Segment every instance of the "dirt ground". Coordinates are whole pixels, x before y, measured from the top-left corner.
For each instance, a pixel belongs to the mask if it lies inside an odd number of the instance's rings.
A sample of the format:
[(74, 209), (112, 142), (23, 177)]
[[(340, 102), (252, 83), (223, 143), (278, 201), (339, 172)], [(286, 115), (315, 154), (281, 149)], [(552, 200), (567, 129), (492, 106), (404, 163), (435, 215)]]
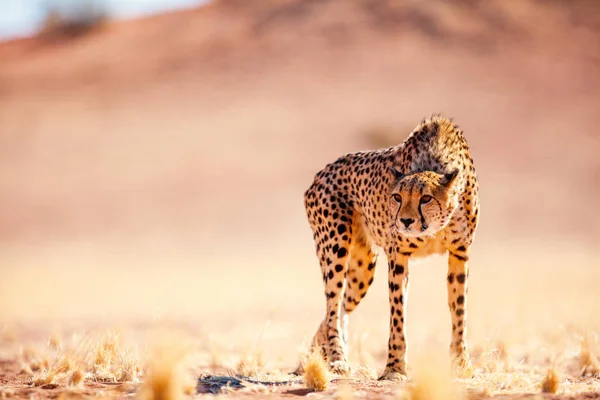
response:
[[(146, 396), (153, 363), (164, 366), (178, 395), (253, 398), (409, 398), (415, 383), (440, 390), (429, 398), (519, 399), (524, 398), (599, 399), (600, 265), (600, 214), (595, 211), (600, 185), (600, 136), (595, 125), (600, 107), (600, 13), (593, 2), (430, 1), (429, 9), (417, 2), (329, 1), (250, 2), (227, 0), (194, 10), (170, 13), (139, 20), (107, 23), (77, 37), (32, 37), (0, 43), (0, 396), (25, 398)], [(380, 257), (373, 286), (351, 319), (350, 359), (354, 372), (348, 380), (335, 377), (325, 392), (308, 392), (301, 378), (289, 374), (297, 365), (323, 315), (325, 303), (319, 269), (301, 198), (317, 170), (343, 153), (400, 143), (421, 119), (436, 111), (453, 117), (466, 133), (481, 183), (481, 222), (472, 252), (468, 314), (468, 338), (477, 376), (465, 380), (446, 377), (451, 326), (446, 300), (444, 256), (412, 263), (407, 322), (409, 382), (377, 382), (385, 364), (388, 329), (386, 259)], [(209, 394), (207, 380), (240, 375), (252, 380)], [(558, 375), (558, 394), (541, 394), (541, 384), (549, 369)], [(158, 342), (167, 343), (167, 356), (152, 352)]]

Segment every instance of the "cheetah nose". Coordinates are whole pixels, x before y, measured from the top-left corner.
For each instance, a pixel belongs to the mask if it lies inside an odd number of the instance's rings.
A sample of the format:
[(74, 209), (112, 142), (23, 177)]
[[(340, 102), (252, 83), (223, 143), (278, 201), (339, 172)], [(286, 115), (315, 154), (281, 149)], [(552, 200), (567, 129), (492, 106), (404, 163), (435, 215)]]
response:
[(404, 225), (407, 229), (414, 221), (415, 223), (415, 220), (411, 218), (401, 218), (400, 220)]

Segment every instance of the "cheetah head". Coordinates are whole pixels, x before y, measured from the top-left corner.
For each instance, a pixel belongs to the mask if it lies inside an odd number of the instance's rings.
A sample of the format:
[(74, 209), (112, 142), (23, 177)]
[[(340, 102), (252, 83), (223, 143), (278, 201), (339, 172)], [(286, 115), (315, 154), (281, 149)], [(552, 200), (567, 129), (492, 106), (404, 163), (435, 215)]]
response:
[(393, 219), (393, 228), (398, 233), (409, 237), (432, 236), (447, 225), (458, 204), (458, 194), (456, 187), (458, 169), (446, 174), (441, 174), (431, 171), (420, 172), (404, 175), (396, 169), (391, 168), (396, 178), (389, 195), (389, 205)]

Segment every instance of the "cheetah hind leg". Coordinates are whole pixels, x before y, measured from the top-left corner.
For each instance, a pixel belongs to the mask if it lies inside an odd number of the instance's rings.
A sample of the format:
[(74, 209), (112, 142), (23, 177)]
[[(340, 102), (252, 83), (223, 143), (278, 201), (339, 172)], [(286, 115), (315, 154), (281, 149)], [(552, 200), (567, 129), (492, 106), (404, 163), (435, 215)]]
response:
[[(345, 354), (348, 354), (349, 331), (348, 333), (349, 316), (356, 308), (364, 297), (373, 281), (378, 252), (369, 239), (360, 218), (356, 218), (352, 226), (354, 242), (351, 247), (348, 262), (348, 268), (345, 280), (345, 285), (343, 296), (343, 303), (340, 312), (340, 335)], [(321, 353), (326, 360), (330, 358), (328, 343), (328, 323), (326, 318), (320, 325), (313, 339), (311, 346), (311, 352), (320, 347)], [(334, 372), (345, 374), (349, 372), (345, 362), (332, 362), (331, 367)], [(303, 369), (301, 364), (296, 371), (297, 374), (303, 374)]]
[[(363, 225), (359, 222), (353, 224), (354, 242), (351, 249), (346, 278), (346, 284), (341, 315), (342, 335), (346, 348), (348, 347), (349, 335), (348, 330), (349, 316), (356, 308), (365, 296), (369, 288), (373, 282), (378, 253), (377, 249), (372, 244), (365, 232)], [(360, 217), (356, 219), (360, 222)]]
[(352, 248), (348, 271), (346, 278), (346, 287), (343, 306), (346, 315), (351, 314), (366, 295), (369, 288), (373, 282), (378, 253), (376, 249), (371, 246), (367, 239), (361, 239), (360, 236)]

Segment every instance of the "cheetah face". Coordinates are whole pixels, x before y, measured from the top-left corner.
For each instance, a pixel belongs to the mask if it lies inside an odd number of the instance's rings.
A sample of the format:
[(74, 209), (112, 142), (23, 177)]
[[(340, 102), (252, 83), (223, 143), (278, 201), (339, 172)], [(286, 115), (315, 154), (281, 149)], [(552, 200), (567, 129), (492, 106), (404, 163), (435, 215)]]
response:
[(399, 234), (409, 237), (432, 236), (445, 227), (449, 222), (454, 211), (458, 204), (458, 196), (455, 186), (458, 170), (448, 174), (441, 174), (431, 171), (420, 172), (407, 175), (403, 175), (393, 168), (396, 179), (390, 192), (389, 199), (390, 214), (393, 218), (393, 229)]

